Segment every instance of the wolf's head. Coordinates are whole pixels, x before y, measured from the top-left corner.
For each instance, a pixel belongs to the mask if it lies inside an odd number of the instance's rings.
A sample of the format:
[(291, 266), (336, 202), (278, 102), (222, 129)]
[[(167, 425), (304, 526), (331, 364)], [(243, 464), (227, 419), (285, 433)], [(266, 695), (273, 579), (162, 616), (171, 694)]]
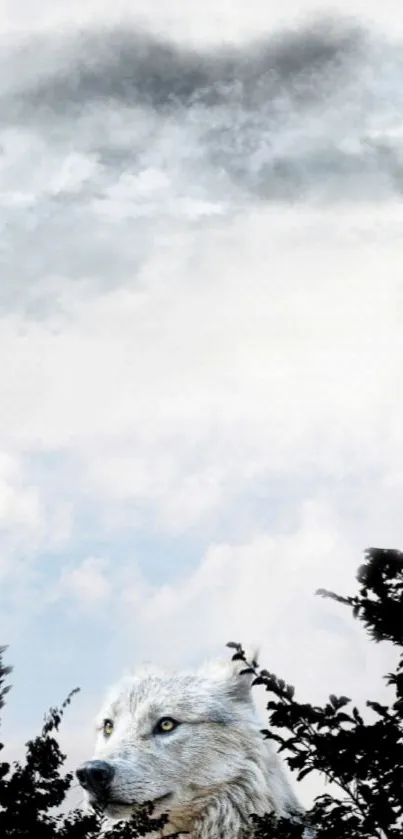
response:
[(256, 743), (263, 744), (251, 696), (251, 673), (242, 673), (246, 666), (242, 661), (214, 662), (192, 672), (169, 673), (147, 667), (124, 679), (110, 694), (97, 720), (98, 731), (94, 757), (76, 771), (90, 805), (101, 806), (107, 816), (114, 819), (127, 819), (139, 806), (150, 801), (154, 803), (154, 816), (168, 811), (184, 817), (191, 813), (195, 815), (209, 796), (222, 794), (234, 784), (240, 783), (252, 766), (257, 772)]

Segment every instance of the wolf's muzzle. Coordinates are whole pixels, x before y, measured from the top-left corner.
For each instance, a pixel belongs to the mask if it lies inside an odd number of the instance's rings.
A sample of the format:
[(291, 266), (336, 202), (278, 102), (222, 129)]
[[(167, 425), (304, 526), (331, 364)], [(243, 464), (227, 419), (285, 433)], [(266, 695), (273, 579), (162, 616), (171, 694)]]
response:
[(91, 760), (86, 762), (76, 770), (76, 776), (81, 786), (87, 791), (98, 797), (102, 797), (107, 794), (115, 772), (113, 765), (109, 762), (101, 760)]

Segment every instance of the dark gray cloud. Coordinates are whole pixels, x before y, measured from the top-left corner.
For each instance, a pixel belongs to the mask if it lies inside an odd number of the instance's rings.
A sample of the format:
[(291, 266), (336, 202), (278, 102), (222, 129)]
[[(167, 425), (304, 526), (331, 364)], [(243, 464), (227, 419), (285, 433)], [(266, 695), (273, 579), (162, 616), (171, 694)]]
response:
[[(67, 39), (53, 40), (51, 47), (42, 41), (28, 47), (32, 57), (31, 74), (28, 69), (25, 85), (20, 77), (18, 93), (14, 99), (14, 105), (22, 113), (45, 111), (60, 114), (67, 108), (77, 109), (100, 101), (115, 101), (129, 106), (141, 104), (157, 109), (182, 106), (188, 107), (196, 102), (214, 106), (235, 101), (249, 109), (265, 103), (285, 87), (297, 95), (314, 96), (324, 89), (324, 83), (332, 77), (334, 84), (340, 83), (363, 50), (365, 39), (363, 32), (358, 28), (343, 26), (327, 20), (301, 31), (265, 36), (258, 41), (241, 47), (223, 48), (202, 52), (183, 48), (151, 35), (121, 28), (104, 29)], [(35, 56), (39, 50), (48, 51), (49, 74), (38, 79)], [(42, 55), (40, 61), (43, 68), (47, 58)]]
[[(60, 145), (97, 155), (104, 168), (115, 173), (141, 169), (164, 133), (176, 122), (179, 142), (183, 146), (184, 176), (196, 177), (190, 163), (197, 161), (199, 171), (196, 180), (208, 181), (212, 169), (225, 192), (234, 187), (265, 199), (288, 200), (306, 196), (312, 191), (342, 186), (352, 192), (401, 190), (402, 174), (398, 145), (388, 136), (373, 136), (372, 127), (386, 124), (392, 111), (399, 120), (403, 107), (402, 84), (392, 77), (401, 71), (395, 60), (396, 47), (376, 52), (372, 38), (357, 26), (328, 19), (297, 31), (271, 34), (243, 46), (202, 51), (187, 49), (146, 33), (122, 28), (102, 29), (64, 38), (57, 36), (33, 40), (18, 51), (3, 56), (2, 127), (13, 125), (41, 133), (53, 147)], [(98, 182), (92, 189), (103, 191)]]
[(403, 191), (403, 158), (399, 131), (403, 112), (403, 61), (400, 46), (381, 42), (379, 37), (342, 22), (325, 21), (293, 32), (264, 35), (260, 40), (237, 47), (195, 51), (142, 32), (123, 29), (105, 29), (64, 37), (55, 35), (32, 39), (0, 56), (0, 273), (8, 280), (0, 287), (0, 306), (25, 300), (32, 310), (43, 311), (54, 278), (62, 278), (64, 284), (84, 281), (102, 289), (135, 282), (140, 269), (175, 224), (184, 231), (198, 224), (219, 224), (219, 214), (208, 220), (196, 207), (208, 203), (225, 215), (254, 202), (291, 202), (315, 199), (384, 200)]

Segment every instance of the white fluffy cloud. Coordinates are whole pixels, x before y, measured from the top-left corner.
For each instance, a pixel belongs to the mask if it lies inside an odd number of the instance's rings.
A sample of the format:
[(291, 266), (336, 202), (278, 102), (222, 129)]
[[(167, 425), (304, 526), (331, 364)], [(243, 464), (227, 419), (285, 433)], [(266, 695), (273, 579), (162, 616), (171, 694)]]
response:
[[(316, 589), (323, 587), (342, 593), (351, 593), (355, 588), (355, 572), (361, 560), (342, 533), (341, 523), (330, 506), (321, 499), (313, 499), (302, 504), (299, 520), (293, 528), (258, 533), (251, 541), (240, 543), (217, 543), (211, 546), (196, 569), (171, 585), (155, 586), (153, 590), (139, 590), (138, 580), (132, 589), (126, 588), (124, 598), (128, 605), (124, 620), (142, 637), (144, 654), (168, 660), (177, 666), (185, 660), (197, 661), (202, 655), (224, 653), (226, 641), (239, 640), (248, 645), (257, 644), (268, 667), (296, 682), (302, 694), (320, 700), (333, 690), (353, 691), (358, 699), (363, 698), (371, 683), (378, 690), (379, 666), (390, 660), (384, 647), (378, 656), (347, 609), (315, 596)], [(130, 612), (133, 601), (137, 605), (130, 620)]]
[(13, 450), (13, 454), (0, 450), (0, 579), (3, 584), (11, 582), (14, 588), (22, 592), (25, 586), (30, 586), (32, 582), (30, 575), (29, 564), (37, 555), (40, 550), (58, 548), (68, 540), (71, 532), (70, 508), (68, 504), (56, 501), (44, 491), (30, 476), (25, 464), (22, 452)]
[(64, 297), (64, 314), (36, 323), (14, 316), (3, 320), (1, 385), (4, 401), (0, 421), (0, 436), (12, 450), (67, 450), (74, 454), (85, 490), (111, 504), (129, 502), (150, 506), (164, 528), (180, 530), (197, 523), (256, 479), (275, 478), (279, 475), (316, 474), (334, 478), (374, 469), (382, 481), (392, 481), (394, 494), (401, 492), (403, 411), (399, 394), (403, 350), (400, 323), (402, 300), (399, 264), (403, 258), (400, 231), (402, 209), (393, 207), (385, 214), (339, 208), (330, 211), (254, 211), (216, 229), (188, 232), (172, 243), (171, 263), (164, 266), (158, 256), (150, 259), (137, 285), (100, 296)]
[(21, 486), (21, 467), (17, 460), (4, 452), (0, 452), (0, 522), (3, 530), (17, 528), (23, 531), (27, 529), (31, 534), (39, 531), (42, 523), (42, 513), (36, 487), (27, 487)]
[(107, 600), (110, 593), (110, 585), (107, 574), (107, 562), (101, 558), (95, 557), (87, 557), (78, 565), (62, 571), (58, 590), (54, 596), (69, 596), (80, 605), (84, 605), (86, 608), (97, 605), (104, 604)]

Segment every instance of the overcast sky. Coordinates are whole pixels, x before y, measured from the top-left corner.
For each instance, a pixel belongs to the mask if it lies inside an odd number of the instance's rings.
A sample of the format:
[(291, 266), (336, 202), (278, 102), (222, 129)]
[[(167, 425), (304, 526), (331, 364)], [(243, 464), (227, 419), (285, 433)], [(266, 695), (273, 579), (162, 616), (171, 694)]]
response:
[(403, 254), (402, 155), (403, 63), (395, 1), (319, 3), (333, 14), (324, 24), (315, 23), (315, 3), (287, 0), (274, 12), (257, 0), (216, 0), (198, 5), (182, 0), (12, 2), (1, 3), (0, 92), (0, 642), (9, 644), (7, 659), (16, 668), (4, 725), (15, 756), (41, 723), (43, 712), (78, 684), (83, 689), (65, 720), (63, 735), (71, 766), (89, 755), (92, 717), (107, 686), (126, 668), (147, 659), (184, 666), (223, 652), (226, 640), (259, 643), (263, 664), (296, 685), (300, 696), (311, 702), (341, 691), (361, 701), (380, 692), (380, 674), (390, 667), (390, 651), (373, 647), (343, 607), (314, 597), (319, 586), (350, 594), (366, 546), (402, 547), (403, 461)]

